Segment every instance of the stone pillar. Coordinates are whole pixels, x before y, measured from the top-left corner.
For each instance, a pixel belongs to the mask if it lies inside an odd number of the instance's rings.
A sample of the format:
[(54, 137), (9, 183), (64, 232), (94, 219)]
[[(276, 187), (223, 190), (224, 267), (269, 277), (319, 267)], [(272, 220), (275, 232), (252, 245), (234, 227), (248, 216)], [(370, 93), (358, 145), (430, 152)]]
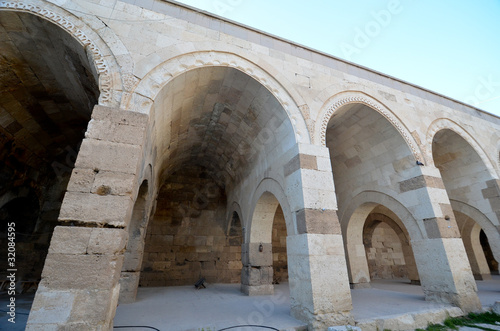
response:
[(336, 204), (333, 180), (328, 148), (310, 145), (298, 145), (298, 154), (294, 155), (284, 168), (287, 187), (286, 193), (289, 198), (297, 228), (297, 233), (287, 236), (287, 247), (291, 304), (291, 314), (296, 318), (307, 322), (310, 329), (317, 330), (325, 329), (330, 326), (354, 323), (351, 314), (352, 306), (344, 247), (340, 226), (336, 211)]
[(128, 235), (126, 229), (130, 220), (133, 204), (132, 195), (138, 181), (138, 171), (143, 153), (144, 134), (148, 119), (147, 115), (99, 106), (96, 106), (80, 149), (60, 211), (59, 222), (74, 226), (58, 226), (54, 232), (40, 283), (27, 324), (27, 330), (70, 329), (109, 330), (112, 326), (120, 288), (119, 280), (123, 262), (123, 257)]
[(246, 243), (242, 245), (242, 263), (243, 265), (241, 277), (241, 291), (248, 295), (269, 295), (274, 293), (274, 287), (272, 283), (273, 279), (273, 270), (272, 247), (272, 243)]
[(119, 280), (127, 234), (123, 229), (75, 227), (57, 226), (54, 231), (42, 274), (42, 278), (32, 306), (26, 330), (57, 330), (61, 329), (82, 330), (111, 330), (119, 293)]
[(476, 285), (454, 215), (444, 185), (437, 169), (428, 167), (421, 167), (422, 174), (399, 183), (403, 201), (414, 201), (415, 205), (411, 207), (415, 216), (421, 225), (424, 237), (420, 239), (412, 239), (411, 243), (420, 277), (421, 285), (427, 300), (454, 304), (467, 313), (482, 308), (478, 298)]

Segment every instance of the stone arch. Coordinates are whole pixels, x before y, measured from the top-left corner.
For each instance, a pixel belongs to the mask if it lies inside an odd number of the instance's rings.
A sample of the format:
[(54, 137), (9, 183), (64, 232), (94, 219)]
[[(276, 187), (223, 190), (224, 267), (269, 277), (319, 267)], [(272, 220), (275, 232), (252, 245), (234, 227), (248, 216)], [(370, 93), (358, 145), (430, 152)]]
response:
[(467, 255), (471, 269), (475, 279), (482, 280), (486, 277), (491, 277), (489, 268), (482, 245), (480, 241), (480, 233), (482, 230), (477, 222), (465, 215), (455, 210), (454, 212)]
[[(120, 67), (108, 45), (94, 30), (73, 14), (61, 8), (49, 3), (39, 1), (35, 2), (5, 2), (0, 2), (0, 10), (20, 12), (24, 12), (38, 16), (56, 25), (68, 33), (85, 48), (87, 55), (92, 62), (97, 75), (100, 94), (99, 97), (99, 104), (105, 106), (116, 107), (120, 105), (122, 85)], [(113, 79), (113, 75), (118, 75), (121, 79)], [(108, 28), (108, 34), (113, 31)], [(114, 38), (115, 43), (120, 39)]]
[(393, 212), (400, 220), (408, 233), (411, 240), (418, 240), (424, 237), (417, 222), (408, 210), (398, 201), (394, 198), (381, 192), (369, 191), (364, 191), (354, 197), (350, 202), (343, 215), (339, 215), (343, 235), (349, 274), (351, 283), (356, 284), (355, 287), (363, 287), (370, 279), (368, 266), (363, 241), (363, 230), (366, 220), (369, 215), (377, 206), (381, 205)]
[(459, 212), (467, 216), (476, 222), (481, 228), (485, 233), (487, 237), (493, 254), (495, 259), (500, 263), (500, 234), (497, 229), (498, 225), (496, 225), (487, 217), (480, 211), (476, 208), (470, 205), (460, 201), (456, 200), (450, 199), (451, 206), (454, 211)]
[(425, 148), (424, 148), (427, 161), (430, 165), (434, 165), (434, 161), (432, 156), (433, 144), (434, 139), (436, 135), (439, 131), (448, 129), (452, 131), (458, 135), (466, 141), (474, 150), (479, 156), (483, 162), (491, 176), (494, 178), (498, 178), (498, 176), (494, 164), (495, 164), (485, 152), (478, 142), (462, 127), (457, 123), (449, 119), (445, 118), (439, 118), (431, 123), (427, 131), (426, 137)]
[(284, 215), (288, 237), (296, 232), (291, 232), (292, 224), (290, 208), (286, 197), (283, 190), (277, 181), (266, 177), (259, 185), (252, 196), (252, 210), (248, 218), (250, 224), (247, 224), (248, 232), (246, 230), (245, 241), (242, 247), (242, 262), (243, 266), (241, 280), (241, 288), (243, 293), (250, 295), (272, 294), (274, 292), (273, 277), (273, 250), (272, 240), (273, 224), (280, 205)]
[[(340, 222), (344, 236), (345, 237), (349, 221), (355, 213), (361, 213), (360, 216), (367, 212), (367, 208), (370, 208), (370, 205), (383, 205), (394, 213), (401, 221), (409, 235), (409, 240), (419, 240), (424, 238), (425, 231), (423, 231), (421, 226), (405, 206), (392, 196), (381, 192), (371, 191), (365, 191), (358, 194), (352, 199), (342, 215), (339, 215)], [(367, 213), (364, 217), (363, 222), (368, 215)]]
[[(254, 192), (251, 205), (253, 207), (246, 219), (247, 222), (246, 227), (245, 242), (271, 242), (271, 236), (274, 214), (278, 205), (280, 205), (284, 214), (288, 236), (297, 234), (296, 225), (292, 218), (291, 211), (287, 198), (282, 187), (276, 180), (268, 178), (264, 178)], [(255, 218), (255, 213), (263, 213), (264, 218)], [(272, 215), (267, 213), (268, 209)]]
[(413, 251), (411, 247), (409, 235), (407, 230), (398, 218), (394, 219), (385, 214), (377, 212), (376, 213), (372, 213), (367, 217), (364, 229), (363, 238), (364, 244), (370, 246), (372, 245), (373, 234), (376, 229), (381, 223), (385, 223), (389, 228), (393, 230), (400, 242), (402, 252), (404, 257), (406, 277), (413, 283), (415, 284), (419, 282), (419, 277), (417, 269)]
[(133, 91), (122, 104), (125, 108), (139, 112), (149, 114), (154, 100), (163, 87), (176, 77), (190, 70), (205, 67), (227, 67), (234, 68), (246, 74), (256, 80), (270, 92), (278, 101), (285, 111), (293, 127), (296, 142), (309, 143), (310, 139), (306, 124), (302, 114), (296, 102), (290, 95), (280, 82), (274, 77), (261, 67), (241, 56), (232, 53), (215, 51), (202, 51), (179, 55), (164, 62), (157, 66), (142, 79), (135, 87)]
[(327, 127), (330, 120), (340, 108), (346, 105), (354, 103), (364, 104), (381, 114), (400, 134), (404, 139), (416, 160), (421, 160), (425, 161), (418, 144), (412, 136), (409, 130), (397, 116), (387, 107), (382, 103), (365, 93), (358, 91), (345, 91), (335, 95), (328, 100), (322, 108), (317, 118), (314, 131), (314, 142), (322, 146), (326, 146), (326, 137)]

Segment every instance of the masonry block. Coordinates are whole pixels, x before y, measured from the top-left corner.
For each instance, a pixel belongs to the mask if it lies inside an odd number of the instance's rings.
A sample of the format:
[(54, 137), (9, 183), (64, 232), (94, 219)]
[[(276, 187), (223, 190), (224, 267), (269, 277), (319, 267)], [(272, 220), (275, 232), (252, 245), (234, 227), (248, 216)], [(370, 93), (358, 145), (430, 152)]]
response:
[(46, 259), (41, 282), (45, 287), (59, 290), (84, 289), (110, 289), (119, 279), (119, 272), (121, 271), (123, 260), (123, 256), (106, 255), (80, 255), (58, 254), (49, 254)]
[(103, 191), (107, 194), (114, 195), (131, 195), (134, 186), (135, 176), (134, 174), (129, 174), (117, 172), (105, 171), (101, 171), (95, 175), (95, 179), (89, 192), (103, 195)]
[(105, 224), (124, 227), (130, 218), (132, 207), (132, 199), (128, 196), (104, 196), (88, 193), (66, 192), (61, 208), (59, 217), (59, 221)]
[(124, 250), (127, 241), (128, 233), (124, 230), (120, 229), (102, 228), (93, 228), (91, 234), (87, 251), (88, 254), (100, 254), (109, 255), (122, 254)]
[(307, 233), (324, 234), (340, 234), (341, 232), (340, 225), (338, 219), (336, 210), (329, 210), (315, 209), (305, 208), (307, 209), (302, 209), (296, 212), (297, 226), (297, 230), (299, 234)]
[[(272, 266), (273, 263), (272, 258), (272, 243), (246, 243), (242, 245), (242, 265), (259, 266)], [(262, 253), (260, 249), (261, 244), (262, 246)]]
[(96, 172), (92, 169), (73, 168), (70, 180), (67, 187), (67, 191), (76, 192), (82, 192), (87, 193), (91, 191), (95, 178)]
[(87, 253), (87, 249), (93, 228), (73, 227), (61, 226), (57, 226), (54, 230), (51, 242), (49, 249), (49, 254), (78, 254), (82, 255)]
[(137, 145), (131, 145), (91, 139), (84, 139), (82, 142), (75, 165), (76, 168), (83, 168), (92, 169), (96, 171), (112, 171), (133, 174), (137, 172), (138, 163), (141, 156), (141, 147)]

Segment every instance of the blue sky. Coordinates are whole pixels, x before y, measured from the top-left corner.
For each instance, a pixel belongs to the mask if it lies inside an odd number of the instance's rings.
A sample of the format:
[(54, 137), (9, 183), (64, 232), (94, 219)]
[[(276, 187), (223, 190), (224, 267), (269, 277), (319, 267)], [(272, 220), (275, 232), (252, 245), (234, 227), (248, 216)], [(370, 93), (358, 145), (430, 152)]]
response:
[(298, 1), (294, 0), (176, 0), (188, 5), (213, 13), (292, 41), (379, 71), (472, 105), (491, 113), (500, 116), (500, 0), (419, 0), (358, 0), (354, 1), (326, 0)]

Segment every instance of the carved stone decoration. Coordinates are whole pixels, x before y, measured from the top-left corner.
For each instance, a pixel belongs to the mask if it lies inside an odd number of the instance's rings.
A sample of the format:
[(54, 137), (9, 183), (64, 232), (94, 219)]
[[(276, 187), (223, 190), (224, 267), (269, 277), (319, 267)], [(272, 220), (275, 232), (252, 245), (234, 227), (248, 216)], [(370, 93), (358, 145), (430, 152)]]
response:
[(112, 95), (111, 90), (112, 82), (108, 65), (102, 53), (95, 43), (80, 29), (75, 26), (76, 25), (66, 18), (50, 10), (33, 4), (21, 2), (7, 1), (0, 1), (0, 10), (7, 10), (25, 12), (31, 13), (46, 19), (60, 27), (74, 37), (92, 55), (94, 65), (99, 76), (99, 88), (100, 92), (99, 101), (99, 105), (110, 105), (112, 101)]
[(377, 103), (363, 96), (348, 96), (337, 101), (328, 108), (324, 114), (321, 122), (320, 133), (320, 142), (322, 146), (326, 146), (326, 136), (327, 126), (333, 114), (344, 105), (355, 103), (361, 103), (375, 110), (387, 119), (399, 132), (406, 142), (416, 160), (423, 160), (415, 144), (407, 131), (393, 115), (383, 107)]

